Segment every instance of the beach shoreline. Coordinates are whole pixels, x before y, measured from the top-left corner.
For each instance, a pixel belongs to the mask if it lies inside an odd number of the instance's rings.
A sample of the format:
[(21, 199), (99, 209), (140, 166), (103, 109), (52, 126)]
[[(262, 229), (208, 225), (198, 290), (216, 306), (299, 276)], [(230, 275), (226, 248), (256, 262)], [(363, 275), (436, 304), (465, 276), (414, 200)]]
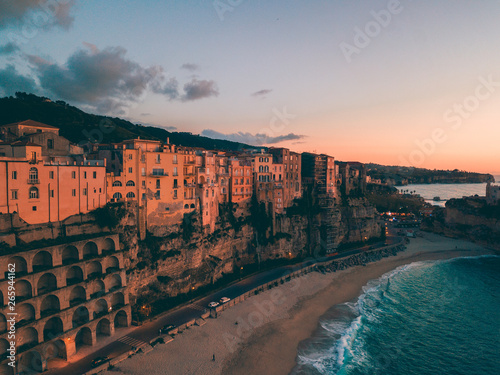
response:
[(165, 345), (157, 345), (151, 353), (137, 355), (118, 364), (109, 374), (138, 374), (146, 372), (150, 375), (170, 373), (177, 374), (289, 374), (296, 365), (297, 350), (299, 343), (312, 337), (317, 330), (321, 317), (333, 306), (357, 299), (368, 282), (403, 265), (419, 261), (449, 259), (458, 257), (494, 254), (491, 250), (469, 242), (426, 233), (423, 238), (413, 239), (406, 250), (396, 255), (362, 266), (351, 267), (346, 270), (323, 274), (316, 272), (294, 279), (289, 282), (250, 298), (226, 310), (216, 319), (208, 319), (205, 325), (187, 330)]

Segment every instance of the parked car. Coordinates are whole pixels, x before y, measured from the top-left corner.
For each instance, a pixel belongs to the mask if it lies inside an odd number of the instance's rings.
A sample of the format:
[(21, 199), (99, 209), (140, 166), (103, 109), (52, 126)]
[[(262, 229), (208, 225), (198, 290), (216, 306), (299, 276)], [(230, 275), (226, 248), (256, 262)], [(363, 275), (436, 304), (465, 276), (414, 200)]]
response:
[(224, 304), (230, 301), (230, 298), (226, 297), (222, 297), (219, 302), (221, 303), (219, 304)]
[(104, 357), (98, 357), (94, 359), (91, 363), (92, 368), (93, 367), (97, 367), (109, 361), (109, 358), (106, 356), (102, 356)]
[(167, 333), (171, 330), (175, 328), (176, 328), (176, 326), (172, 324), (167, 324), (169, 325), (166, 325), (161, 328), (161, 332), (163, 333)]
[(209, 308), (214, 308), (220, 305), (219, 304), (218, 302), (210, 302), (208, 305)]

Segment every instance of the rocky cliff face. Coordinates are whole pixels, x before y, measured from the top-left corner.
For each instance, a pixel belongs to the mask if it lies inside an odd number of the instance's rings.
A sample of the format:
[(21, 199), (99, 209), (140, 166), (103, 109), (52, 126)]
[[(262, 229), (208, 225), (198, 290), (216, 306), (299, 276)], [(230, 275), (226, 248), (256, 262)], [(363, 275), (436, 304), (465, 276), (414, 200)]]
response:
[(445, 209), (435, 210), (433, 217), (425, 220), (423, 224), (423, 229), (448, 236), (458, 238), (463, 238), (495, 248), (500, 250), (500, 206), (489, 206), (483, 198), (454, 199), (447, 202)]
[(177, 230), (164, 237), (153, 237), (150, 232), (144, 241), (139, 241), (134, 223), (136, 208), (130, 207), (117, 230), (122, 233), (122, 241), (128, 248), (129, 252), (127, 278), (132, 302), (139, 300), (147, 303), (163, 298), (184, 294), (215, 282), (225, 275), (239, 274), (241, 267), (247, 268), (254, 266), (258, 263), (318, 255), (326, 253), (325, 228), (334, 235), (336, 244), (347, 242), (356, 242), (379, 236), (380, 230), (375, 209), (363, 198), (351, 199), (347, 206), (312, 215), (277, 215), (269, 227), (265, 229), (265, 235), (259, 234), (262, 228), (254, 228), (249, 212), (233, 208), (238, 218), (227, 219), (223, 214), (217, 223), (215, 231), (211, 234), (205, 234), (200, 226), (200, 217), (195, 214), (185, 218)]

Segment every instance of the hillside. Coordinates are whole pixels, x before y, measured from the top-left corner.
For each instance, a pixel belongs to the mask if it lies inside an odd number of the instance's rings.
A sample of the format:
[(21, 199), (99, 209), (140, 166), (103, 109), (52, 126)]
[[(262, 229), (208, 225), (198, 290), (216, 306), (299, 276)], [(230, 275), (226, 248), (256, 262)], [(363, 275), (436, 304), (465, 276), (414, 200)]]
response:
[(106, 134), (101, 131), (103, 138), (97, 140), (102, 143), (118, 142), (128, 139), (140, 137), (144, 139), (149, 139), (165, 141), (169, 137), (171, 143), (184, 146), (231, 151), (256, 148), (252, 146), (236, 142), (214, 139), (186, 132), (180, 132), (168, 131), (159, 127), (138, 125), (123, 119), (90, 114), (83, 111), (62, 101), (54, 102), (47, 98), (25, 93), (16, 93), (16, 97), (8, 97), (0, 98), (0, 125), (31, 119), (37, 121), (60, 128), (60, 134), (74, 143), (84, 142), (88, 140), (85, 134), (99, 128), (99, 124), (112, 122), (114, 129)]
[(387, 166), (370, 163), (366, 164), (367, 170), (367, 175), (374, 179), (379, 179), (391, 185), (423, 184), (442, 183), (474, 183), (495, 182), (494, 177), (490, 174), (485, 174), (456, 170), (433, 170), (421, 168), (393, 166)]

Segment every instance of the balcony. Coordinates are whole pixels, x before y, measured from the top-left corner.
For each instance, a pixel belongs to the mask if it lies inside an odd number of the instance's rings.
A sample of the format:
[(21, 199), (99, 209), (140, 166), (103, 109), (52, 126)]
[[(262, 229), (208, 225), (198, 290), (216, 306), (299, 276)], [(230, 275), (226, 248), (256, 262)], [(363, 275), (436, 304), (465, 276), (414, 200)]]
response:
[(31, 178), (30, 177), (27, 181), (28, 184), (40, 184), (40, 183), (39, 179)]
[(150, 173), (150, 177), (162, 177), (169, 176), (168, 172), (156, 172), (154, 171)]

